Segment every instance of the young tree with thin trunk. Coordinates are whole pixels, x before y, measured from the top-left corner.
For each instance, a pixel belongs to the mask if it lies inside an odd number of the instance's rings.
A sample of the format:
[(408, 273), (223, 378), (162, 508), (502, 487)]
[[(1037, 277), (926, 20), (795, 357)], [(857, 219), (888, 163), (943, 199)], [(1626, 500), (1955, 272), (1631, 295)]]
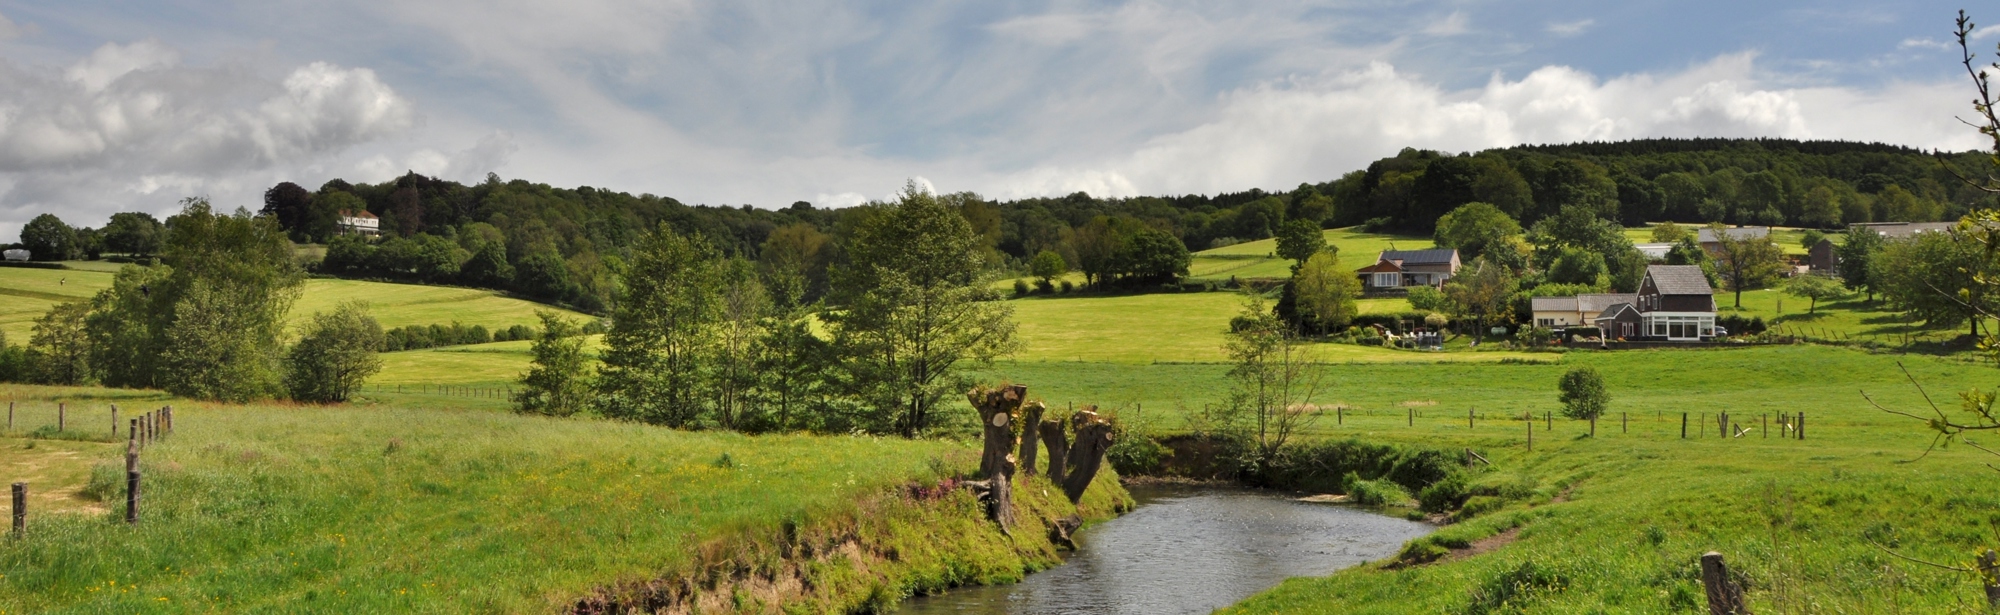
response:
[(1518, 289), (1519, 282), (1506, 267), (1493, 264), (1482, 258), (1469, 267), (1461, 269), (1460, 274), (1450, 279), (1444, 286), (1444, 293), (1451, 303), (1451, 311), (1462, 317), (1472, 317), (1476, 330), (1475, 335), (1482, 341), (1489, 326), (1503, 322), (1511, 312), (1513, 296)]
[(1267, 460), (1279, 453), (1292, 435), (1315, 420), (1311, 405), (1323, 388), (1325, 370), (1302, 341), (1259, 300), (1252, 298), (1232, 324), (1232, 329), (1224, 348), (1233, 364), (1229, 374), (1233, 384), (1227, 403), (1231, 410), (1230, 415), (1251, 421), (1252, 438), (1259, 461)]
[(1848, 296), (1848, 292), (1840, 283), (1829, 277), (1813, 274), (1798, 275), (1787, 281), (1784, 287), (1785, 294), (1796, 297), (1809, 299), (1809, 314), (1816, 314), (1816, 305), (1818, 300), (1830, 300)]
[(1558, 401), (1564, 405), (1563, 413), (1566, 417), (1582, 420), (1587, 420), (1601, 417), (1608, 405), (1610, 397), (1602, 377), (1593, 367), (1585, 366), (1570, 370), (1559, 380), (1559, 396)]
[(624, 273), (624, 288), (604, 341), (603, 363), (598, 381), (604, 413), (609, 417), (686, 428), (701, 420), (711, 407), (719, 325), (723, 315), (722, 280), (717, 253), (701, 235), (683, 236), (664, 222), (635, 246), (632, 258)]
[(537, 315), (543, 325), (531, 348), (532, 359), (529, 370), (521, 375), (517, 381), (522, 388), (512, 396), (518, 412), (555, 416), (571, 416), (583, 411), (590, 404), (592, 385), (587, 366), (588, 356), (584, 348), (586, 338), (575, 323), (555, 312), (539, 311)]
[(68, 385), (80, 385), (90, 380), (89, 343), (86, 327), (86, 319), (90, 312), (90, 303), (83, 301), (75, 301), (56, 305), (34, 322), (29, 348), (38, 361), (39, 381), (51, 384)]

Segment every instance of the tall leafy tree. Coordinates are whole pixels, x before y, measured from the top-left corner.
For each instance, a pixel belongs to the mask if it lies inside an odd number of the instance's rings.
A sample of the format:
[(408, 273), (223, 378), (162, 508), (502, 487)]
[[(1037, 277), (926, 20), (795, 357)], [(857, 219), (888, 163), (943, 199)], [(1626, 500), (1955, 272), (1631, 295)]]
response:
[(205, 199), (184, 199), (182, 212), (167, 220), (168, 233), (160, 254), (163, 266), (152, 268), (128, 266), (92, 302), (98, 311), (89, 318), (90, 335), (100, 348), (95, 351), (103, 381), (118, 386), (157, 386), (175, 394), (194, 398), (239, 401), (276, 396), (282, 392), (281, 366), (284, 319), (304, 279), (292, 260), (292, 244), (272, 218), (214, 213)]
[(722, 266), (719, 294), (719, 319), (716, 336), (714, 384), (715, 423), (723, 429), (739, 430), (762, 426), (756, 412), (758, 397), (755, 391), (760, 380), (757, 371), (758, 341), (766, 335), (767, 320), (772, 314), (771, 302), (751, 262), (731, 259)]
[(1307, 259), (1323, 250), (1327, 245), (1323, 233), (1316, 223), (1303, 220), (1291, 220), (1280, 225), (1276, 239), (1276, 253), (1281, 258), (1294, 261), (1295, 266), (1303, 264)]
[(867, 403), (878, 409), (877, 427), (914, 437), (933, 425), (946, 398), (960, 389), (960, 370), (985, 363), (1016, 348), (1011, 308), (980, 282), (984, 263), (969, 224), (927, 191), (910, 182), (892, 203), (886, 204), (855, 231), (845, 247), (849, 262), (835, 272), (837, 309), (826, 314), (854, 391)]
[(1068, 272), (1068, 264), (1060, 254), (1052, 250), (1043, 250), (1030, 261), (1030, 274), (1041, 279), (1044, 285), (1052, 285), (1054, 279), (1061, 277)]
[(1482, 259), (1474, 263), (1446, 282), (1444, 292), (1459, 316), (1472, 318), (1478, 338), (1483, 340), (1489, 325), (1504, 323), (1512, 312), (1512, 302), (1520, 283), (1507, 268)]
[(1447, 213), (1438, 220), (1434, 240), (1439, 247), (1459, 249), (1461, 258), (1468, 261), (1484, 254), (1488, 246), (1502, 241), (1508, 237), (1516, 237), (1523, 234), (1523, 229), (1517, 221), (1499, 208), (1489, 203), (1476, 202), (1463, 205)]
[(1717, 240), (1718, 247), (1715, 251), (1714, 260), (1717, 271), (1726, 288), (1734, 293), (1735, 307), (1741, 308), (1741, 294), (1743, 290), (1764, 287), (1776, 281), (1783, 271), (1782, 250), (1768, 235), (1753, 237), (1732, 235), (1721, 223), (1713, 223), (1709, 228)]
[(1362, 292), (1358, 277), (1341, 265), (1337, 255), (1327, 252), (1320, 252), (1311, 256), (1297, 268), (1290, 283), (1297, 323), (1321, 331), (1331, 331), (1346, 327), (1358, 313), (1357, 302)]
[(1919, 233), (1908, 237), (1886, 242), (1884, 248), (1869, 261), (1869, 283), (1896, 307), (1931, 324), (1944, 325), (1967, 323), (1971, 334), (1977, 336), (1981, 318), (1993, 312), (1996, 297), (2000, 297), (2000, 288), (1981, 281), (2000, 277), (2000, 264), (1987, 256), (1985, 246), (1948, 233)]
[(159, 250), (165, 232), (162, 223), (152, 215), (141, 212), (120, 212), (112, 215), (103, 232), (105, 247), (112, 252), (140, 255), (150, 255)]
[(624, 274), (624, 292), (619, 296), (605, 344), (598, 385), (604, 396), (602, 412), (611, 417), (679, 427), (694, 426), (710, 409), (718, 325), (723, 313), (719, 255), (701, 236), (684, 236), (665, 223), (638, 243)]
[(1604, 259), (1611, 286), (1616, 292), (1634, 292), (1644, 276), (1647, 259), (1623, 233), (1622, 227), (1598, 216), (1590, 206), (1575, 205), (1562, 208), (1556, 215), (1536, 221), (1529, 235), (1529, 242), (1535, 246), (1535, 263), (1546, 270), (1562, 252), (1562, 248), (1573, 248), (1600, 255)]
[(1838, 270), (1844, 285), (1851, 290), (1866, 292), (1868, 300), (1872, 302), (1878, 289), (1871, 276), (1872, 262), (1883, 249), (1885, 242), (1884, 238), (1874, 229), (1854, 225), (1847, 230), (1842, 244), (1835, 249), (1839, 259)]
[(75, 230), (53, 214), (44, 213), (37, 216), (24, 225), (20, 233), (21, 242), (35, 260), (52, 261), (73, 259), (79, 255), (77, 234)]
[(373, 375), (383, 367), (378, 353), (385, 337), (379, 324), (370, 314), (366, 303), (349, 301), (340, 304), (331, 312), (315, 314), (309, 322), (301, 339), (287, 352), (285, 384), (292, 399), (305, 402), (326, 403), (345, 402)]

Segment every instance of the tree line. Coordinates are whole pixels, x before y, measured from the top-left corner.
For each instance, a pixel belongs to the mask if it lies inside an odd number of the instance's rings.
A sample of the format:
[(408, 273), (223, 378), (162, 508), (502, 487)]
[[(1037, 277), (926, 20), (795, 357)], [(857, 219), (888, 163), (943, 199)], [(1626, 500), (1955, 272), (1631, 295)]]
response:
[(945, 400), (971, 386), (964, 372), (1016, 348), (1011, 310), (989, 286), (988, 254), (953, 195), (936, 195), (911, 184), (893, 202), (863, 205), (842, 216), (848, 227), (834, 246), (844, 256), (826, 269), (830, 290), (808, 303), (800, 301), (798, 262), (791, 271), (726, 253), (700, 233), (687, 233), (666, 222), (635, 240), (594, 368), (576, 322), (545, 312), (530, 368), (514, 401), (521, 412), (565, 416), (585, 413), (680, 428), (921, 434), (941, 422)]

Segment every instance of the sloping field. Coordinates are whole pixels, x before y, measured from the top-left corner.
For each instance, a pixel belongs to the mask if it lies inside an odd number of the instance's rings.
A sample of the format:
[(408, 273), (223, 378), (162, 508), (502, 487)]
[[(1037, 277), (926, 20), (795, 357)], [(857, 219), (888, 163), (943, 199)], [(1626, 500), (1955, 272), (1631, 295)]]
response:
[[(347, 300), (368, 300), (375, 318), (386, 328), (410, 325), (447, 324), (457, 322), (489, 328), (536, 324), (535, 310), (553, 310), (581, 319), (583, 315), (550, 306), (508, 297), (492, 291), (461, 288), (328, 279), (309, 279), (293, 308), (291, 318), (295, 323)], [(59, 302), (85, 299), (110, 286), (113, 274), (100, 268), (56, 270), (0, 267), (0, 329), (12, 344), (26, 343), (34, 321)]]
[[(1275, 239), (1264, 239), (1194, 253), (1188, 276), (1198, 279), (1258, 278), (1279, 279), (1289, 277), (1291, 262), (1277, 257)], [(1353, 227), (1322, 231), (1328, 243), (1338, 247), (1341, 263), (1355, 269), (1372, 263), (1382, 250), (1393, 249), (1412, 250), (1432, 247), (1432, 241), (1426, 237), (1365, 233)]]

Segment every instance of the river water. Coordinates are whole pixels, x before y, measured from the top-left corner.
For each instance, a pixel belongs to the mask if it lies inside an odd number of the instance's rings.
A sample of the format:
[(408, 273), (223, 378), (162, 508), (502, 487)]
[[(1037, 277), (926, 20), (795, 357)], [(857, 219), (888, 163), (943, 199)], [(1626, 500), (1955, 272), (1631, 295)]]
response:
[(1235, 489), (1169, 487), (1132, 487), (1139, 508), (1121, 517), (1081, 531), (1078, 550), (1063, 565), (1031, 575), (1018, 585), (957, 588), (942, 595), (908, 599), (897, 612), (903, 615), (979, 614), (984, 615), (1146, 614), (1151, 615), (1208, 613), (1269, 588), (1288, 577), (1319, 576), (1395, 553), (1404, 542), (1429, 533), (1431, 526), (1336, 505), (1304, 503), (1274, 493)]

